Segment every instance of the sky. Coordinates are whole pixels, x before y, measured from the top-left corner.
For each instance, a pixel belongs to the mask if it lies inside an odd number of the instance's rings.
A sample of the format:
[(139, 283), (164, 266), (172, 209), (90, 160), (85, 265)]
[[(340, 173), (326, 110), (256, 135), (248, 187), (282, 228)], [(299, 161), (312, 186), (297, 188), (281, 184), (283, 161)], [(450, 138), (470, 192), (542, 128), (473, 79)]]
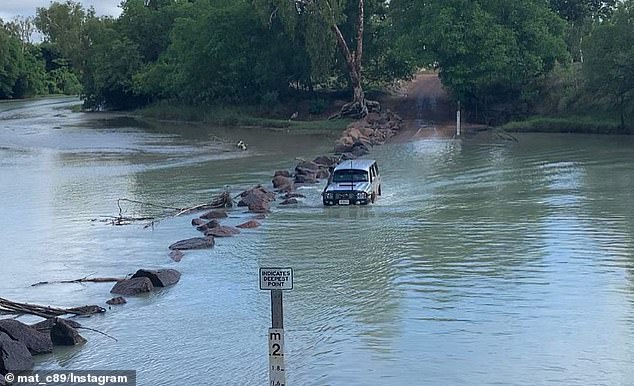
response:
[[(38, 7), (49, 7), (52, 1), (50, 0), (0, 0), (0, 17), (7, 22), (16, 16), (34, 16), (35, 12)], [(121, 0), (80, 0), (79, 2), (87, 9), (91, 6), (93, 6), (98, 16), (119, 16), (121, 9), (117, 7), (121, 2)], [(65, 0), (60, 0), (57, 2), (65, 2)]]

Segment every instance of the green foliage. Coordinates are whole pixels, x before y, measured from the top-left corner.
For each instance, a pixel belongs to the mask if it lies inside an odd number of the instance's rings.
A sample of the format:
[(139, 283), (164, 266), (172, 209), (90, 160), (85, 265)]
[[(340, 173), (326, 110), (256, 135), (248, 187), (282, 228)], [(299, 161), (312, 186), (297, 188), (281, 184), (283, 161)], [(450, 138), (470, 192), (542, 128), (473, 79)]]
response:
[(621, 126), (625, 127), (625, 115), (634, 112), (634, 44), (634, 1), (629, 0), (620, 4), (612, 18), (596, 27), (585, 43), (586, 60), (583, 65), (584, 74), (587, 81), (588, 90), (595, 94), (600, 103), (606, 108), (617, 110), (620, 116)]
[(37, 8), (35, 20), (35, 25), (42, 35), (45, 41), (51, 45), (52, 49), (62, 57), (68, 59), (72, 65), (72, 67), (79, 75), (84, 70), (85, 66), (84, 56), (85, 52), (92, 43), (90, 38), (87, 33), (86, 26), (90, 20), (95, 19), (94, 9), (85, 10), (80, 3), (70, 0), (63, 3), (57, 2), (52, 2), (48, 8)]
[(133, 76), (142, 67), (141, 58), (136, 45), (116, 30), (113, 21), (109, 19), (94, 19), (87, 25), (93, 44), (85, 53), (86, 69), (83, 74), (83, 79), (85, 106), (91, 109), (99, 109), (106, 108), (121, 109), (130, 108), (138, 105), (142, 96), (134, 94)]
[(413, 52), (420, 64), (430, 63), (439, 68), (442, 81), (456, 99), (460, 100), (469, 108), (478, 112), (481, 118), (496, 120), (505, 119), (504, 115), (492, 116), (489, 114), (496, 111), (514, 115), (526, 111), (539, 95), (537, 87), (539, 79), (549, 72), (557, 62), (567, 60), (566, 46), (563, 39), (564, 23), (542, 2), (535, 0), (518, 1), (492, 0), (469, 1), (465, 0), (436, 0), (421, 2), (410, 0), (396, 0), (391, 3), (394, 22), (399, 24), (395, 30), (399, 36), (398, 45)]
[(3, 99), (13, 97), (14, 86), (22, 73), (24, 66), (24, 57), (22, 54), (20, 43), (18, 39), (1, 26), (0, 27), (0, 99)]
[(326, 100), (320, 98), (316, 98), (316, 99), (311, 100), (309, 105), (308, 112), (311, 114), (315, 115), (319, 115), (323, 113), (325, 111), (328, 104)]

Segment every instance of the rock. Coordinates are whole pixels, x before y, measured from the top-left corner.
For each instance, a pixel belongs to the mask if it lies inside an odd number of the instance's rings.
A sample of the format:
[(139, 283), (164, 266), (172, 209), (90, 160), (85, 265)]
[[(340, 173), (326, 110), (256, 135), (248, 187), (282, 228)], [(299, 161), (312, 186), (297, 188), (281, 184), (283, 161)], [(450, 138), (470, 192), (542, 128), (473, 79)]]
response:
[(348, 136), (354, 140), (360, 139), (358, 138), (362, 136), (362, 134), (358, 127), (352, 127), (346, 130)]
[(228, 214), (224, 211), (220, 210), (212, 210), (207, 212), (200, 216), (201, 219), (205, 219), (209, 220), (212, 219), (227, 218)]
[(230, 237), (240, 233), (239, 229), (238, 229), (234, 227), (224, 226), (214, 228), (210, 229), (204, 234), (209, 235), (216, 237)]
[(30, 352), (23, 343), (12, 339), (5, 332), (0, 332), (0, 374), (5, 374), (8, 372), (19, 372), (31, 369), (34, 365), (34, 362)]
[(204, 249), (211, 248), (215, 245), (213, 237), (197, 237), (183, 240), (176, 242), (169, 246), (169, 249), (174, 250), (183, 250)]
[(171, 252), (170, 250), (169, 256), (172, 260), (176, 262), (180, 262), (182, 259), (184, 255), (182, 251), (178, 250), (172, 250)]
[(139, 269), (132, 277), (132, 279), (139, 278), (146, 278), (150, 279), (153, 286), (156, 287), (165, 287), (176, 284), (180, 279), (181, 275), (179, 271), (172, 269), (165, 269), (153, 270)]
[(75, 328), (74, 328), (63, 319), (57, 317), (55, 323), (51, 328), (50, 333), (52, 341), (54, 345), (68, 346), (72, 346), (86, 343), (86, 339), (79, 334)]
[(192, 226), (200, 226), (206, 223), (206, 221), (200, 218), (193, 218), (191, 222)]
[(298, 202), (299, 201), (295, 198), (289, 198), (280, 203), (280, 205), (286, 205), (297, 204)]
[(260, 226), (262, 225), (258, 222), (254, 220), (250, 220), (246, 222), (236, 226), (238, 228), (244, 228), (242, 229), (249, 228), (255, 228)]
[(291, 173), (289, 171), (285, 170), (278, 170), (274, 172), (274, 177), (280, 176), (285, 177), (291, 177)]
[(256, 220), (262, 220), (266, 219), (266, 215), (262, 213), (258, 214), (257, 214), (251, 217), (251, 219)]
[[(31, 327), (41, 332), (48, 334), (53, 325), (56, 323), (56, 319), (63, 319), (61, 318), (49, 318), (35, 324), (31, 325)], [(75, 321), (68, 319), (63, 320), (72, 327), (77, 329), (81, 327), (81, 324)]]
[(305, 169), (311, 171), (316, 171), (320, 167), (317, 163), (310, 161), (302, 161), (296, 166), (295, 170), (298, 171), (302, 169)]
[(318, 183), (317, 179), (316, 174), (312, 173), (314, 174), (297, 174), (295, 177), (295, 183)]
[(288, 193), (284, 195), (284, 199), (295, 198), (305, 198), (306, 196), (302, 194), (298, 193)]
[(275, 199), (275, 193), (270, 191), (269, 191), (260, 185), (245, 191), (239, 195), (243, 198), (239, 201), (238, 206), (247, 206), (250, 211), (257, 213), (265, 213), (269, 211), (270, 203), (272, 201)]
[(128, 303), (126, 302), (128, 301), (124, 298), (120, 296), (116, 297), (114, 297), (106, 301), (107, 304), (112, 305), (120, 305)]
[(150, 292), (154, 290), (154, 287), (151, 280), (146, 277), (138, 277), (136, 278), (127, 279), (116, 283), (113, 287), (110, 292), (114, 294), (125, 295), (127, 296)]
[(316, 174), (316, 178), (321, 179), (326, 179), (330, 177), (330, 171), (327, 169), (321, 168), (323, 169), (319, 169)]
[(52, 352), (53, 346), (50, 336), (39, 331), (32, 327), (13, 319), (4, 319), (0, 321), (0, 331), (5, 333), (14, 340), (18, 341), (24, 344), (30, 353), (34, 355), (48, 353)]
[(199, 231), (204, 232), (208, 230), (209, 229), (220, 226), (220, 224), (217, 219), (213, 219), (201, 225), (196, 228)]
[(337, 141), (335, 144), (334, 149), (334, 153), (337, 154), (342, 154), (350, 151), (351, 149), (351, 144), (345, 144), (340, 141)]
[(366, 148), (359, 146), (357, 146), (353, 148), (351, 153), (357, 158), (365, 155), (369, 153), (369, 149), (368, 151)]
[(338, 161), (337, 158), (323, 155), (317, 157), (312, 161), (318, 165), (322, 165), (328, 168), (337, 165)]
[(291, 181), (289, 184), (285, 185), (282, 186), (275, 190), (278, 192), (283, 193), (288, 193), (294, 191), (294, 183)]
[(276, 189), (285, 186), (294, 184), (290, 177), (280, 176), (275, 176), (272, 180), (273, 187)]

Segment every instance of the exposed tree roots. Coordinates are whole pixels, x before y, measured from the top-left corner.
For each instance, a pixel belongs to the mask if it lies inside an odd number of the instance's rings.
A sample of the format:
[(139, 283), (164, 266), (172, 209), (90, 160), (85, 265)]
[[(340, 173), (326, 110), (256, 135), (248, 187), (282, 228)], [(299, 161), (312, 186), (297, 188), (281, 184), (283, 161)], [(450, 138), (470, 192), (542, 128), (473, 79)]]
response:
[(363, 119), (368, 113), (375, 112), (380, 112), (380, 102), (367, 99), (362, 100), (364, 101), (353, 101), (345, 104), (338, 113), (331, 115), (329, 119), (344, 118)]

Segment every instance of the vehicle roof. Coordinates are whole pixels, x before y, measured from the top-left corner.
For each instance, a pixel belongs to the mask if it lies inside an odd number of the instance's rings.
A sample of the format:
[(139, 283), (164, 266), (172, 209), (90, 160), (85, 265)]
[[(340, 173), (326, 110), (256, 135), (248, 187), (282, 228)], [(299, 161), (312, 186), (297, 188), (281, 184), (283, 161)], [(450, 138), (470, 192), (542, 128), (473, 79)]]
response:
[(353, 160), (347, 160), (343, 161), (336, 166), (334, 170), (335, 172), (339, 170), (357, 169), (358, 170), (369, 170), (372, 165), (377, 161), (369, 159), (355, 159)]

